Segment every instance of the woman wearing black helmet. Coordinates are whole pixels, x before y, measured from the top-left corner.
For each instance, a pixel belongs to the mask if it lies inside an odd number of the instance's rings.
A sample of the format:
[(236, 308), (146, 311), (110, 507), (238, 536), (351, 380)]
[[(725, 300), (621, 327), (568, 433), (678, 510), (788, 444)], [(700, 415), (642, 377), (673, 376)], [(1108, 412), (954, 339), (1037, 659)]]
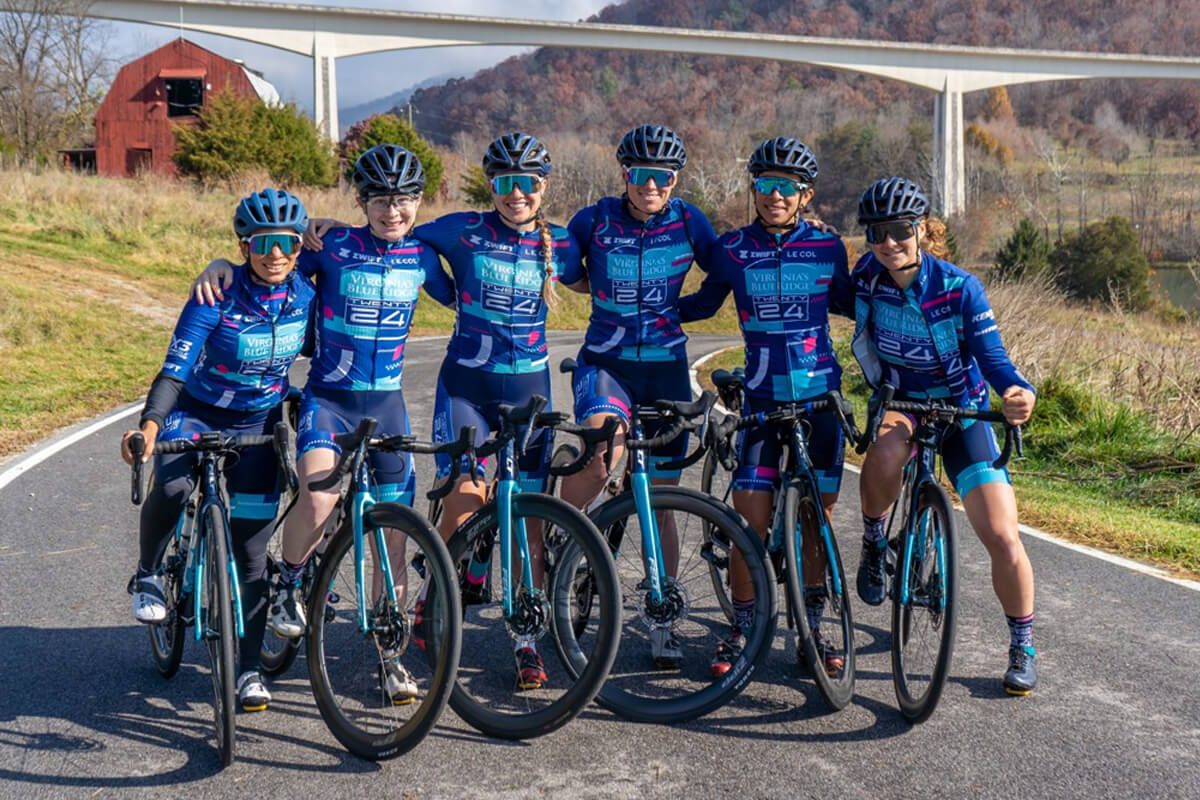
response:
[[(622, 197), (607, 197), (577, 213), (568, 226), (582, 249), (593, 309), (574, 376), (575, 414), (580, 424), (597, 428), (612, 416), (628, 424), (630, 405), (650, 404), (659, 399), (689, 400), (691, 393), (685, 335), (680, 326), (677, 303), (686, 273), (696, 261), (706, 268), (708, 252), (716, 238), (711, 223), (697, 207), (671, 196), (688, 158), (682, 137), (667, 126), (646, 124), (627, 131), (616, 151), (625, 187)], [(602, 445), (586, 469), (563, 480), (562, 498), (582, 509), (599, 493), (607, 478)], [(683, 654), (672, 630), (666, 627), (650, 628), (651, 658), (656, 668), (676, 668)], [(654, 483), (678, 484), (679, 470), (662, 470), (656, 464), (682, 455), (688, 444), (684, 435), (672, 444), (652, 451), (651, 474)], [(666, 514), (660, 525), (667, 574), (674, 575), (680, 561), (674, 518)], [(617, 464), (624, 449), (622, 433), (617, 435), (612, 462)], [(659, 428), (650, 423), (646, 435), (655, 436)]]
[[(244, 262), (234, 267), (227, 297), (214, 308), (191, 299), (180, 314), (162, 370), (150, 388), (138, 431), (127, 431), (121, 442), (122, 457), (132, 464), (129, 439), (140, 431), (146, 442), (144, 461), (149, 460), (156, 442), (190, 438), (206, 431), (234, 434), (269, 435), (280, 416), (280, 402), (288, 388), (288, 371), (307, 338), (314, 287), (294, 270), (308, 218), (301, 201), (283, 190), (267, 189), (244, 198), (235, 209), (234, 226)], [(264, 710), (271, 699), (258, 668), (267, 615), (267, 550), (279, 498), (277, 458), (270, 445), (245, 449), (227, 463), (230, 527), (244, 616), (236, 687), (244, 710)], [(194, 488), (197, 454), (155, 455), (155, 482), (141, 509), (140, 564), (129, 588), (134, 595), (134, 617), (141, 623), (160, 623), (167, 615), (160, 562), (173, 528)]]
[[(300, 493), (284, 525), (280, 573), (271, 609), (271, 628), (282, 637), (300, 637), (307, 623), (298, 584), (338, 497), (337, 489), (313, 492), (308, 485), (327, 476), (334, 468), (338, 451), (332, 437), (353, 430), (365, 415), (378, 419), (380, 435), (409, 433), (410, 424), (401, 388), (405, 345), (421, 287), (442, 304), (453, 303), (453, 287), (432, 249), (409, 235), (415, 221), (425, 183), (424, 169), (414, 154), (394, 144), (380, 144), (365, 151), (355, 162), (353, 178), (367, 223), (363, 226), (326, 225), (305, 241), (321, 249), (305, 249), (298, 262), (299, 271), (314, 279), (317, 288), (316, 345), (300, 409), (297, 442)], [(376, 500), (411, 504), (414, 482), (410, 459), (403, 455), (376, 451), (370, 454)], [(394, 704), (413, 701), (418, 688), (399, 661), (387, 661), (381, 672), (382, 686)], [(222, 262), (215, 262), (197, 281), (196, 295), (219, 294)], [(389, 550), (394, 562), (403, 563), (402, 547)], [(372, 594), (383, 592), (376, 572)], [(398, 587), (402, 604), (404, 587)]]
[[(713, 316), (731, 291), (734, 295), (745, 345), (745, 414), (768, 413), (782, 404), (805, 402), (840, 388), (841, 368), (834, 354), (828, 326), (829, 312), (850, 316), (854, 307), (845, 247), (837, 236), (813, 226), (802, 217), (813, 197), (819, 168), (812, 150), (794, 138), (778, 137), (762, 141), (747, 162), (757, 217), (750, 225), (723, 235), (713, 250), (712, 267), (698, 292), (679, 301), (680, 315), (684, 322)], [(738, 441), (738, 468), (733, 477), (733, 505), (762, 537), (768, 533), (773, 494), (780, 484), (779, 464), (785, 448), (780, 427), (762, 425), (743, 432)], [(833, 411), (810, 416), (808, 444), (826, 512), (831, 514), (840, 489), (844, 447), (842, 429)], [(722, 677), (740, 655), (755, 612), (748, 574), (736, 549), (730, 558), (731, 592), (735, 613), (733, 629), (717, 651), (711, 666), (713, 677)], [(806, 592), (806, 610), (815, 643), (827, 670), (834, 675), (843, 668), (845, 654), (822, 637), (819, 627), (826, 601), (823, 585)], [(806, 554), (806, 574), (824, 575), (824, 553), (815, 547)]]
[[(1002, 412), (1012, 425), (1027, 422), (1035, 405), (1035, 390), (1012, 365), (1003, 346), (982, 283), (968, 272), (929, 253), (929, 202), (918, 184), (897, 176), (872, 183), (860, 198), (858, 220), (865, 227), (869, 249), (852, 273), (856, 297), (855, 353), (871, 386), (894, 385), (899, 399), (945, 398), (961, 407), (985, 408), (989, 405), (988, 384), (1002, 397)], [(1006, 470), (991, 467), (999, 452), (989, 424), (968, 422), (942, 439), (943, 464), (963, 502), (968, 518), (991, 558), (992, 584), (1006, 615), (1010, 631), (1009, 664), (1003, 683), (1009, 694), (1027, 695), (1036, 685), (1036, 658), (1033, 646), (1034, 580), (1031, 565), (1019, 537), (1015, 497)], [(879, 605), (885, 599), (886, 516), (900, 489), (902, 467), (910, 457), (914, 420), (903, 413), (888, 411), (864, 462), (860, 480), (865, 539), (857, 580), (859, 596), (870, 605)]]

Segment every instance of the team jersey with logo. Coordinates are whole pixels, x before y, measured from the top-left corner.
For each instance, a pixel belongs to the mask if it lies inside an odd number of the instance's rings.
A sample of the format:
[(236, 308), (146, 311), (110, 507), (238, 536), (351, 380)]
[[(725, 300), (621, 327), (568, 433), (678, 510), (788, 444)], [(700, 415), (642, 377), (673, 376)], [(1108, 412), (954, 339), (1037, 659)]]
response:
[(718, 311), (729, 293), (733, 293), (744, 340), (746, 373), (745, 390), (752, 398), (785, 402), (803, 401), (840, 387), (841, 368), (834, 354), (828, 326), (829, 313), (852, 316), (854, 300), (845, 247), (838, 237), (822, 232), (804, 222), (786, 234), (772, 234), (757, 222), (722, 236), (713, 250), (712, 265), (698, 292), (679, 300), (680, 316), (684, 322), (710, 317)]
[(324, 236), (322, 251), (302, 251), (297, 268), (316, 282), (318, 295), (315, 315), (316, 343), (308, 384), (327, 389), (360, 391), (398, 389), (402, 381), (404, 349), (422, 285), (436, 301), (448, 305), (453, 301), (454, 288), (431, 247), (411, 237), (392, 243), (374, 236), (368, 227), (330, 229)]
[(662, 211), (642, 223), (627, 212), (624, 198), (608, 197), (578, 212), (568, 226), (583, 250), (592, 298), (592, 311), (583, 347), (593, 352), (637, 361), (671, 361), (685, 358), (686, 335), (681, 330), (677, 304), (686, 274), (694, 262), (707, 270), (709, 251), (717, 238), (710, 223), (698, 208), (673, 197)]
[(294, 272), (279, 286), (266, 286), (252, 281), (248, 265), (233, 266), (233, 282), (224, 299), (214, 306), (199, 303), (193, 298), (186, 305), (175, 328), (160, 375), (183, 383), (183, 387), (192, 398), (218, 408), (249, 412), (265, 410), (279, 403), (288, 386), (288, 371), (305, 343), (309, 328), (310, 308), (315, 293), (308, 280)]
[(539, 228), (520, 233), (506, 225), (495, 210), (484, 213), (468, 212), (448, 214), (416, 228), (413, 234), (446, 259), (450, 266), (457, 297), (457, 316), (446, 356), (460, 365), (497, 373), (520, 374), (546, 369), (548, 354), (545, 333), (546, 308), (542, 296), (544, 281), (551, 278), (570, 285), (583, 279), (578, 245), (565, 227), (551, 224), (551, 264), (548, 272)]

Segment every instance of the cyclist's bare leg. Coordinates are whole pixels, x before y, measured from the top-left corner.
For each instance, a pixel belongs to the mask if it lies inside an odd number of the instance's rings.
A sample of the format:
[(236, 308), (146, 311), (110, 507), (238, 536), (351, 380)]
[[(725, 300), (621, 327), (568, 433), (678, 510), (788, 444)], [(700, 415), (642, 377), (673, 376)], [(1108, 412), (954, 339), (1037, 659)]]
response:
[(1015, 497), (1012, 487), (1006, 483), (994, 482), (980, 485), (970, 490), (963, 500), (968, 519), (990, 556), (993, 587), (1006, 615), (1013, 617), (1024, 617), (1034, 612), (1034, 578), (1031, 564), (1019, 536)]
[[(822, 536), (816, 527), (809, 528), (816, 524), (815, 520), (802, 521), (803, 568), (806, 586), (823, 586), (825, 571), (827, 563), (827, 556)], [(832, 512), (838, 498), (837, 494), (822, 493), (821, 500), (827, 521), (832, 522)]]
[[(402, 532), (392, 529), (384, 529), (384, 536), (395, 589), (397, 606), (400, 610), (406, 608), (407, 592), (407, 561), (406, 552), (407, 538)], [(378, 567), (372, 570), (372, 584), (370, 596), (377, 601), (384, 594), (383, 570)], [(376, 550), (375, 539), (372, 531), (363, 531), (369, 543), (375, 563), (380, 563)]]
[(884, 414), (877, 439), (867, 451), (860, 476), (860, 490), (863, 515), (879, 518), (888, 512), (899, 494), (902, 482), (902, 471), (912, 452), (911, 438), (913, 431), (912, 421), (900, 412), (889, 411)]
[[(585, 509), (600, 493), (609, 477), (609, 472), (605, 467), (604, 455), (607, 450), (607, 443), (599, 443), (595, 448), (594, 455), (590, 462), (579, 472), (564, 477), (561, 483), (560, 495), (563, 500), (581, 510)], [(615, 466), (620, 462), (625, 450), (624, 441), (628, 428), (623, 424), (614, 436), (611, 464)], [(610, 417), (616, 418), (615, 414), (595, 414), (585, 418), (580, 424), (583, 428), (601, 428)]]
[[(675, 517), (671, 511), (656, 513), (656, 521), (659, 531), (660, 545), (662, 549), (664, 571), (669, 576), (677, 576), (680, 557), (680, 548)], [(681, 481), (679, 477), (650, 479), (652, 484), (658, 486), (676, 486)]]
[[(458, 527), (475, 512), (485, 504), (489, 482), (481, 478), (474, 482), (471, 476), (461, 475), (457, 480), (455, 488), (444, 498), (442, 515), (438, 527), (439, 532), (444, 541), (448, 541)], [(439, 480), (439, 485), (445, 482)]]
[[(747, 521), (760, 538), (765, 539), (770, 525), (772, 498), (773, 492), (750, 490), (735, 490), (732, 494), (733, 506)], [(730, 583), (732, 600), (739, 602), (747, 602), (753, 599), (753, 584), (744, 559), (737, 547), (732, 547), (730, 554)]]
[(303, 564), (311, 554), (320, 540), (326, 523), (337, 502), (339, 495), (336, 487), (327, 491), (313, 492), (308, 489), (309, 483), (323, 479), (331, 473), (336, 463), (335, 451), (323, 448), (308, 450), (298, 461), (299, 489), (297, 501), (285, 520), (282, 537), (282, 556), (288, 562), (294, 565)]

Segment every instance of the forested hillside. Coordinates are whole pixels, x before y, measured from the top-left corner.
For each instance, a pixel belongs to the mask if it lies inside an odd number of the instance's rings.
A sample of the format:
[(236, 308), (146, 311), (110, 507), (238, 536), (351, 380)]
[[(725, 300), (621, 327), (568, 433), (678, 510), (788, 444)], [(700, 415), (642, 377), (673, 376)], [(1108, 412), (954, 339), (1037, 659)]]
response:
[[(413, 98), (423, 133), (447, 145), (456, 132), (494, 131), (515, 126), (554, 132), (577, 132), (610, 139), (630, 125), (652, 119), (672, 122), (701, 148), (729, 135), (788, 130), (807, 137), (854, 116), (869, 115), (900, 102), (925, 112), (932, 108), (932, 94), (893, 82), (796, 65), (663, 54), (543, 48), (530, 55), (511, 59), (474, 77), (419, 91)], [(903, 4), (877, 0), (631, 0), (609, 7), (591, 19), (598, 22), (937, 43), (1193, 56), (1200, 37), (1200, 0), (912, 0)], [(1200, 137), (1200, 84), (1163, 81), (1080, 81), (1015, 87), (1010, 91), (1019, 122), (1086, 136), (1105, 100), (1114, 105), (1121, 119), (1146, 134), (1189, 139)], [(968, 96), (968, 117), (984, 102), (981, 93)]]

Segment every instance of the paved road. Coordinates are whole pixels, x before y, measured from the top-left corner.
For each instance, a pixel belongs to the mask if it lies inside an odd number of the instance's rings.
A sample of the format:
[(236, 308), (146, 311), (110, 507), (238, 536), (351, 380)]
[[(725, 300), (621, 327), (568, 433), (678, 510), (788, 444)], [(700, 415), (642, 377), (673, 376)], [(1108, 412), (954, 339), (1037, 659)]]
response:
[[(913, 729), (897, 713), (890, 678), (886, 608), (855, 607), (860, 661), (857, 697), (842, 713), (828, 714), (812, 685), (797, 676), (790, 634), (779, 634), (765, 671), (731, 706), (695, 723), (672, 727), (631, 725), (594, 706), (556, 734), (526, 743), (493, 742), (465, 727), (449, 709), (427, 741), (401, 760), (372, 765), (350, 756), (329, 736), (312, 701), (302, 664), (276, 683), (270, 712), (239, 717), (238, 763), (223, 772), (212, 744), (207, 667), (203, 651), (191, 645), (178, 677), (164, 683), (151, 666), (144, 630), (132, 621), (124, 586), (136, 557), (136, 512), (128, 502), (128, 472), (117, 456), (120, 422), (82, 439), (0, 490), (0, 797), (155, 795), (198, 797), (599, 797), (788, 796), (858, 798), (925, 797), (1196, 798), (1200, 790), (1200, 593), (1037, 540), (1026, 540), (1038, 576), (1038, 639), (1043, 683), (1029, 699), (1006, 698), (999, 686), (1008, 634), (989, 582), (985, 552), (972, 537), (964, 542), (962, 614), (951, 681), (933, 718)], [(406, 393), (417, 431), (427, 431), (442, 342), (413, 342), (406, 354)], [(849, 571), (856, 567), (857, 478), (849, 474), (836, 523)], [(579, 336), (556, 334), (553, 361), (575, 352)], [(721, 340), (697, 336), (691, 351), (698, 356)], [(560, 404), (570, 397), (566, 385), (555, 385)]]

